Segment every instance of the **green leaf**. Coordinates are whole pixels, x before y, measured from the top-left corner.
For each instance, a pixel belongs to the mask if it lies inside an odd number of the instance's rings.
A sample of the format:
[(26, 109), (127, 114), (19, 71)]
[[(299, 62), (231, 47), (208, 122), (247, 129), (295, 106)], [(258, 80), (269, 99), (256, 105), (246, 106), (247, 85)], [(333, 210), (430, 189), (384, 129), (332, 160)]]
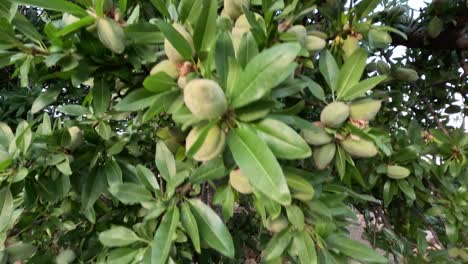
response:
[(272, 114), (267, 117), (279, 120), (293, 127), (300, 129), (316, 130), (317, 128), (309, 121), (301, 118), (297, 116), (289, 115)]
[(84, 184), (83, 189), (81, 195), (81, 199), (82, 207), (84, 210), (92, 208), (94, 204), (103, 192), (105, 192), (107, 186), (106, 182), (106, 178), (105, 171), (103, 167), (97, 167), (92, 173), (88, 175)]
[(95, 21), (95, 19), (93, 17), (89, 16), (85, 16), (79, 20), (66, 26), (58, 31), (54, 33), (54, 36), (58, 38), (61, 37), (65, 36), (76, 31), (81, 28), (86, 27), (94, 23)]
[(150, 202), (154, 201), (154, 199), (150, 192), (141, 184), (134, 183), (130, 183), (126, 183), (118, 184), (110, 186), (109, 191), (114, 196), (120, 201), (125, 204), (134, 204), (139, 203)]
[(156, 146), (156, 150), (155, 159), (156, 165), (161, 175), (166, 181), (170, 181), (176, 174), (176, 168), (175, 161), (174, 157), (163, 141), (158, 141)]
[(254, 125), (257, 133), (263, 140), (265, 142), (276, 157), (284, 159), (303, 159), (311, 156), (312, 152), (308, 144), (297, 132), (287, 125), (280, 121), (267, 118)]
[(213, 201), (214, 204), (221, 205), (223, 219), (228, 219), (232, 217), (234, 213), (234, 208), (236, 197), (234, 192), (230, 185), (226, 184), (226, 185), (218, 187), (214, 196)]
[(343, 254), (356, 259), (370, 262), (375, 263), (388, 263), (388, 260), (366, 245), (341, 234), (332, 234), (326, 238), (327, 245), (337, 249)]
[(58, 111), (67, 115), (74, 116), (81, 116), (86, 114), (87, 113), (87, 109), (84, 107), (80, 105), (64, 105), (58, 107), (57, 110)]
[(229, 66), (228, 67), (229, 71), (227, 77), (226, 87), (225, 92), (226, 95), (229, 100), (233, 97), (234, 93), (236, 90), (237, 86), (242, 74), (242, 68), (235, 58), (229, 58), (228, 61)]
[(112, 129), (108, 123), (104, 121), (101, 121), (95, 128), (95, 129), (99, 136), (105, 140), (109, 140), (111, 138), (112, 134)]
[(151, 264), (166, 264), (172, 245), (174, 237), (180, 217), (179, 210), (177, 207), (173, 207), (173, 208), (167, 211), (155, 233), (154, 238), (152, 243)]
[(72, 174), (72, 172), (69, 164), (69, 160), (67, 157), (64, 161), (56, 165), (56, 168), (62, 173), (67, 176)]
[(63, 0), (46, 0), (48, 1), (40, 0), (9, 0), (10, 2), (25, 5), (33, 6), (41, 8), (48, 9), (61, 12), (65, 12), (80, 15), (85, 15), (87, 14), (85, 10), (79, 6), (71, 2)]
[(358, 83), (364, 71), (366, 65), (367, 55), (366, 51), (362, 48), (353, 52), (353, 53), (346, 61), (339, 73), (337, 81), (336, 91), (339, 97), (340, 97), (345, 90), (346, 89), (353, 86)]
[(203, 51), (208, 50), (211, 44), (214, 40), (216, 31), (217, 23), (216, 24), (217, 16), (217, 9), (218, 5), (217, 0), (203, 0), (203, 5), (202, 9), (203, 11), (203, 15), (199, 17), (199, 18), (195, 27), (193, 37), (194, 46), (197, 51)]
[(271, 261), (283, 255), (283, 253), (290, 243), (292, 238), (292, 231), (291, 233), (289, 229), (286, 229), (281, 232), (274, 235), (270, 240), (267, 245), (264, 251), (264, 260), (267, 261)]
[(416, 200), (416, 195), (413, 188), (409, 185), (408, 181), (404, 180), (397, 180), (397, 183), (401, 191), (411, 200)]
[(146, 90), (142, 88), (141, 88), (131, 92), (115, 106), (115, 110), (120, 111), (137, 111), (148, 107), (151, 106), (158, 96), (158, 94), (155, 94)]
[(172, 88), (173, 87), (177, 87), (177, 84), (167, 73), (163, 72), (159, 72), (157, 73), (146, 77), (143, 83), (144, 88), (149, 91), (153, 93), (159, 93), (164, 92)]
[(105, 112), (109, 106), (111, 98), (111, 93), (109, 89), (109, 83), (108, 83), (102, 78), (98, 78), (100, 79), (95, 79), (93, 88), (92, 89), (93, 100), (93, 104), (95, 112), (99, 114)]
[(197, 253), (201, 254), (200, 243), (200, 239), (199, 232), (196, 220), (190, 209), (188, 203), (183, 203), (181, 206), (181, 221), (182, 225), (186, 232), (190, 237), (194, 247)]
[(139, 22), (134, 24), (128, 25), (124, 28), (125, 35), (130, 43), (145, 45), (150, 44), (162, 44), (164, 41), (164, 35), (160, 32), (158, 27), (156, 25), (146, 22)]
[(286, 206), (286, 210), (287, 216), (289, 220), (293, 227), (301, 231), (302, 230), (303, 230), (305, 222), (304, 221), (304, 215), (301, 209), (301, 208), (296, 205), (289, 205), (291, 206)]
[(311, 79), (303, 75), (301, 75), (300, 78), (305, 81), (309, 90), (313, 96), (322, 101), (325, 102), (325, 95), (322, 87), (317, 83)]
[(160, 190), (160, 188), (156, 177), (151, 170), (142, 165), (138, 164), (136, 167), (136, 172), (137, 176), (142, 183), (144, 184), (146, 188), (154, 190)]
[(346, 169), (346, 152), (340, 147), (342, 146), (337, 145), (337, 149), (335, 159), (335, 166), (337, 170), (341, 181), (345, 177)]
[(349, 87), (347, 87), (339, 93), (338, 92), (338, 99), (350, 100), (356, 99), (355, 98), (364, 96), (366, 92), (372, 89), (380, 83), (388, 79), (388, 75), (380, 75), (382, 76), (377, 76), (369, 78)]
[(387, 207), (391, 202), (393, 198), (394, 194), (391, 190), (392, 181), (391, 180), (387, 180), (384, 185), (383, 188), (383, 194), (384, 206)]
[(0, 151), (0, 172), (2, 172), (7, 168), (10, 166), (13, 161), (13, 160), (8, 152), (1, 150)]
[(303, 171), (294, 168), (286, 167), (284, 171), (286, 177), (287, 183), (292, 192), (292, 196), (296, 199), (303, 201), (308, 201), (313, 199), (315, 193), (315, 189), (313, 187), (302, 175)]
[(328, 50), (325, 50), (320, 53), (319, 69), (329, 87), (333, 94), (337, 89), (337, 81), (339, 73), (340, 72), (337, 64), (333, 56)]
[(165, 1), (161, 0), (151, 0), (151, 2), (153, 5), (164, 17), (169, 18), (170, 16), (167, 8), (165, 4)]
[(26, 17), (20, 13), (16, 13), (16, 14), (12, 22), (19, 31), (20, 31), (26, 36), (32, 40), (38, 43), (40, 43), (43, 37), (42, 36)]
[(237, 58), (242, 68), (246, 68), (245, 67), (254, 57), (258, 55), (259, 51), (258, 46), (251, 32), (246, 32), (248, 33), (243, 34), (239, 45), (239, 49), (237, 53)]
[(246, 125), (241, 126), (230, 130), (228, 136), (228, 144), (233, 155), (234, 159), (255, 189), (261, 192), (271, 199), (283, 205), (287, 205), (291, 202), (291, 198), (287, 184), (286, 179), (278, 162), (271, 151), (265, 143), (257, 136), (253, 130)]
[(293, 250), (297, 251), (299, 259), (301, 264), (318, 264), (316, 251), (315, 249), (315, 245), (310, 235), (305, 232), (297, 232), (293, 240), (293, 244), (296, 248)]
[(224, 32), (220, 33), (217, 39), (215, 49), (215, 60), (216, 68), (219, 78), (222, 82), (222, 87), (225, 88), (226, 86), (229, 70), (229, 59), (235, 57), (234, 49), (231, 38), (229, 32)]
[(121, 226), (115, 226), (110, 229), (99, 234), (99, 239), (102, 244), (107, 247), (120, 247), (128, 245), (136, 242), (141, 240), (136, 233), (129, 229), (125, 227)]
[(111, 187), (115, 185), (122, 184), (123, 182), (122, 178), (123, 178), (121, 169), (117, 162), (113, 159), (112, 159), (107, 162), (106, 163), (104, 167), (108, 184)]
[[(156, 24), (159, 28), (166, 38), (178, 52), (184, 59), (190, 61), (192, 57), (192, 48), (186, 39), (170, 24), (164, 21), (160, 20), (159, 19), (156, 23)], [(151, 0), (154, 1), (156, 0)]]
[(133, 261), (143, 249), (125, 248), (119, 248), (117, 249), (111, 250), (107, 255), (107, 260), (106, 264), (125, 264), (132, 263), (132, 259)]
[(10, 191), (9, 187), (4, 187), (0, 192), (0, 209), (1, 207), (0, 216), (0, 232), (4, 232), (9, 227), (14, 208), (13, 199), (13, 197)]
[(200, 234), (201, 240), (205, 242), (209, 247), (216, 250), (227, 257), (232, 258), (234, 257), (234, 246), (232, 238), (227, 228), (217, 214), (208, 206), (198, 199), (190, 199), (188, 201), (190, 205), (192, 210), (191, 210), (197, 222)]
[(268, 93), (273, 88), (283, 81), (292, 73), (296, 66), (293, 62), (300, 51), (300, 45), (297, 43), (284, 43), (265, 50), (256, 56), (247, 64), (235, 89), (233, 92), (232, 105), (235, 108), (239, 108), (260, 99)]
[(195, 184), (198, 184), (206, 181), (219, 179), (224, 177), (227, 173), (226, 169), (224, 165), (223, 160), (222, 158), (218, 158), (214, 159), (204, 163), (193, 172), (190, 177), (189, 181)]
[(31, 108), (31, 114), (35, 114), (50, 104), (56, 101), (57, 98), (61, 91), (59, 88), (51, 88), (44, 92), (39, 95), (34, 101)]

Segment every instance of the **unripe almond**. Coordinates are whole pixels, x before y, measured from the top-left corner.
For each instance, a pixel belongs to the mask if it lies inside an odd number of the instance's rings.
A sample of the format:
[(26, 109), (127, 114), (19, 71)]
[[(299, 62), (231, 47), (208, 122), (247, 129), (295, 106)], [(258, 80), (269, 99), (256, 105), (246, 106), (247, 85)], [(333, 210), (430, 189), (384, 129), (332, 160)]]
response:
[(171, 78), (176, 79), (179, 77), (179, 71), (176, 65), (176, 64), (169, 60), (163, 60), (154, 66), (150, 72), (151, 75), (161, 72), (163, 72), (170, 76)]
[(392, 77), (393, 77), (398, 80), (406, 82), (414, 82), (419, 79), (418, 73), (415, 70), (407, 68), (396, 68), (392, 73)]
[[(194, 159), (198, 161), (208, 161), (216, 157), (221, 154), (224, 149), (226, 137), (224, 133), (219, 126), (215, 125), (208, 132), (202, 144), (198, 150), (193, 156)], [(192, 129), (187, 136), (186, 141), (186, 150), (188, 151), (196, 141), (199, 137), (204, 128), (203, 126), (197, 126)]]
[(112, 51), (119, 54), (123, 53), (125, 46), (125, 35), (123, 30), (119, 24), (115, 21), (106, 17), (102, 18), (97, 18), (97, 31), (99, 38), (103, 45)]
[(390, 44), (392, 43), (392, 39), (389, 33), (385, 31), (377, 29), (374, 28), (369, 31), (368, 36), (368, 37), (370, 44), (376, 48), (385, 48)]
[(305, 47), (308, 51), (312, 51), (312, 52), (321, 50), (327, 45), (326, 40), (325, 40), (319, 37), (311, 35), (307, 36), (306, 35), (305, 43)]
[(269, 218), (267, 220), (266, 227), (269, 231), (274, 233), (278, 233), (282, 231), (286, 228), (288, 227), (289, 223), (286, 217), (282, 215), (281, 215), (276, 218), (272, 220), (273, 219)]
[(315, 30), (314, 30), (310, 32), (309, 33), (310, 36), (315, 36), (321, 38), (325, 40), (328, 39), (328, 35), (325, 33), (321, 31)]
[(295, 35), (298, 42), (303, 46), (305, 46), (306, 42), (307, 32), (306, 28), (302, 25), (295, 25), (290, 28), (289, 28), (287, 32)]
[(331, 142), (333, 138), (322, 128), (316, 127), (316, 129), (312, 130), (308, 129), (304, 129), (300, 132), (305, 141), (310, 144), (314, 146), (320, 146)]
[(385, 62), (381, 60), (377, 62), (377, 69), (380, 74), (385, 74), (389, 73), (391, 68), (390, 69), (390, 65)]
[(242, 13), (243, 15), (243, 6), (248, 6), (248, 0), (224, 0), (224, 10), (227, 15), (232, 19), (234, 20), (238, 18)]
[(348, 153), (352, 156), (358, 158), (369, 158), (375, 156), (378, 152), (376, 147), (373, 142), (362, 139), (354, 139), (350, 137), (348, 137), (340, 142), (341, 147)]
[(356, 50), (360, 47), (359, 42), (356, 37), (352, 36), (353, 35), (348, 35), (346, 39), (344, 40), (343, 44), (342, 49), (344, 53), (344, 58), (346, 59), (350, 57), (354, 52)]
[(232, 29), (231, 36), (232, 40), (234, 49), (236, 53), (237, 54), (239, 50), (241, 41), (244, 34), (249, 31), (243, 28), (239, 28), (235, 27)]
[(244, 194), (249, 194), (253, 192), (253, 189), (247, 177), (242, 173), (240, 169), (239, 169), (231, 171), (229, 177), (229, 182), (232, 187), (237, 191)]
[[(251, 26), (245, 14), (243, 14), (237, 18), (235, 23), (234, 27), (246, 30), (246, 31), (250, 31), (251, 27)], [(260, 24), (264, 23), (264, 20), (262, 16), (257, 13), (254, 13), (255, 18)]]
[(387, 171), (386, 173), (389, 178), (396, 179), (403, 179), (409, 176), (411, 172), (410, 171), (410, 170), (404, 167), (396, 165), (387, 165)]
[(80, 20), (79, 18), (75, 16), (68, 13), (63, 13), (62, 20), (62, 21), (64, 24), (66, 26), (76, 22)]
[[(182, 56), (166, 38), (164, 41), (164, 48), (166, 55), (170, 61), (171, 60), (174, 63), (180, 63), (184, 61), (184, 59)], [(191, 48), (192, 56), (193, 56), (195, 51), (193, 43), (193, 39), (189, 32), (181, 25), (176, 23), (172, 25), (187, 41), (189, 44)]]
[(184, 87), (184, 101), (187, 106), (194, 116), (204, 120), (208, 120), (215, 119), (220, 117), (226, 112), (227, 108), (227, 100), (221, 87), (214, 81), (207, 79), (196, 79), (191, 81)]
[(83, 133), (80, 129), (80, 128), (76, 126), (73, 126), (68, 128), (68, 131), (70, 135), (70, 142), (67, 147), (69, 149), (73, 150), (80, 146), (83, 142)]
[(357, 120), (364, 120), (369, 121), (373, 119), (379, 111), (381, 107), (381, 100), (376, 100), (368, 98), (358, 100), (350, 104), (350, 118)]
[(328, 127), (337, 128), (339, 127), (348, 119), (349, 115), (349, 106), (346, 104), (342, 102), (335, 102), (328, 104), (322, 111), (320, 117), (321, 123)]
[(314, 150), (313, 156), (316, 167), (320, 170), (326, 169), (333, 159), (335, 155), (336, 149), (336, 147), (334, 143), (329, 143), (327, 144), (319, 147), (315, 149)]

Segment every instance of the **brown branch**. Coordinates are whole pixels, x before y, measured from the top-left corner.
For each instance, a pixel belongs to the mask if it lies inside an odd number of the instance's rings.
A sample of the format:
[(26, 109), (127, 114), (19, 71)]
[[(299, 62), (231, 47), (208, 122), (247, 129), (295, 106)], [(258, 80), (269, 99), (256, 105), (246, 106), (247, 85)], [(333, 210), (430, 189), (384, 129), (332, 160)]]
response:
[(449, 135), (449, 134), (447, 130), (443, 125), (440, 120), (438, 115), (433, 108), (432, 103), (428, 101), (427, 106), (428, 110), (431, 114), (433, 117), (436, 124), (438, 128), (444, 132), (444, 134)]
[(391, 42), (395, 45), (401, 45), (410, 48), (418, 48), (436, 50), (468, 50), (468, 38), (465, 28), (468, 22), (468, 7), (460, 7), (456, 12), (454, 20), (455, 21), (454, 25), (450, 23), (446, 23), (443, 31), (435, 38), (431, 38), (427, 33), (427, 21), (423, 24), (417, 24), (409, 27), (404, 31), (407, 36), (407, 40), (399, 35), (394, 33), (391, 34), (393, 41)]

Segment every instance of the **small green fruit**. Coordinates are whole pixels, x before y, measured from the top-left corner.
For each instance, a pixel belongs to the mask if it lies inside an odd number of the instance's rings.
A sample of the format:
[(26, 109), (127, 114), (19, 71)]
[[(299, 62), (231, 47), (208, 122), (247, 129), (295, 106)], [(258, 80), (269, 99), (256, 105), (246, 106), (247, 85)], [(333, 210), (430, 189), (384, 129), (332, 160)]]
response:
[(248, 179), (239, 169), (231, 171), (231, 172), (229, 176), (229, 182), (232, 187), (237, 191), (240, 193), (245, 194), (249, 194), (253, 192), (253, 189)]
[(69, 127), (68, 129), (70, 136), (70, 142), (67, 148), (73, 150), (80, 146), (83, 142), (83, 133), (80, 129), (80, 128), (76, 126), (71, 126), (73, 127)]
[[(224, 149), (225, 144), (226, 136), (219, 126), (213, 126), (209, 131), (201, 146), (198, 150), (193, 156), (194, 159), (198, 161), (208, 161), (216, 157), (221, 154)], [(189, 133), (186, 139), (186, 150), (188, 151), (199, 137), (204, 128), (203, 126), (197, 126), (192, 129)]]
[(377, 62), (377, 71), (381, 74), (385, 74), (389, 73), (391, 69), (389, 64), (381, 60)]
[(248, 0), (224, 0), (224, 11), (230, 18), (234, 20), (238, 18), (242, 13), (243, 15), (243, 6), (248, 7)]
[(371, 45), (376, 48), (385, 48), (392, 43), (392, 39), (389, 33), (385, 31), (373, 28), (374, 29), (370, 29), (368, 35), (368, 39)]
[(103, 45), (115, 53), (120, 54), (124, 52), (125, 46), (125, 35), (123, 30), (119, 24), (115, 21), (106, 17), (102, 18), (97, 18), (97, 31), (99, 38)]
[(310, 32), (309, 33), (310, 36), (315, 36), (321, 38), (325, 40), (328, 39), (328, 35), (325, 33), (321, 31), (315, 30), (314, 30)]
[(281, 215), (276, 218), (272, 220), (273, 219), (269, 218), (267, 220), (266, 227), (269, 231), (274, 233), (278, 233), (282, 231), (286, 228), (288, 227), (289, 223), (286, 217), (282, 215)]
[(176, 64), (169, 60), (163, 60), (154, 66), (150, 72), (150, 75), (153, 75), (160, 72), (164, 72), (171, 77), (171, 78), (176, 79), (179, 77), (179, 71), (176, 65)]
[(80, 20), (79, 18), (75, 16), (68, 13), (63, 13), (62, 20), (62, 21), (64, 24), (66, 26), (76, 22)]
[[(164, 41), (164, 48), (166, 55), (170, 61), (171, 61), (176, 64), (183, 62), (185, 60), (182, 56), (166, 38)], [(176, 23), (172, 25), (187, 41), (191, 47), (192, 55), (193, 56), (195, 51), (192, 37), (188, 31), (181, 25)]]
[(330, 164), (334, 157), (336, 152), (336, 147), (334, 143), (329, 143), (327, 144), (319, 147), (315, 149), (314, 150), (313, 156), (316, 167), (320, 170), (322, 170), (326, 168)]
[(289, 28), (287, 32), (295, 35), (298, 42), (303, 46), (305, 46), (306, 42), (307, 32), (306, 28), (302, 25), (295, 25), (290, 28)]
[(352, 36), (353, 35), (348, 35), (346, 39), (344, 40), (343, 44), (342, 49), (344, 53), (344, 58), (346, 59), (350, 57), (354, 52), (356, 50), (360, 47), (359, 42), (356, 37)]
[(373, 142), (362, 139), (354, 139), (350, 137), (346, 139), (345, 139), (340, 142), (341, 147), (348, 153), (352, 156), (358, 158), (369, 158), (375, 156), (378, 152), (376, 147)]
[(354, 119), (355, 120), (364, 120), (369, 121), (373, 119), (379, 111), (381, 107), (381, 100), (375, 100), (370, 98), (366, 98), (364, 99), (358, 100), (350, 104), (350, 118)]
[(400, 81), (407, 82), (414, 82), (419, 79), (418, 73), (415, 70), (407, 68), (396, 68), (392, 73), (392, 77)]
[(348, 119), (349, 115), (349, 106), (346, 104), (342, 102), (335, 102), (328, 104), (322, 111), (320, 117), (321, 123), (328, 127), (334, 128), (338, 128), (339, 127)]
[[(247, 31), (250, 31), (251, 27), (250, 23), (249, 23), (247, 18), (243, 13), (242, 15), (238, 17), (235, 23), (235, 27), (238, 28), (243, 29)], [(264, 24), (264, 20), (262, 16), (256, 13), (254, 13), (256, 21), (260, 23), (260, 24)]]
[(320, 146), (331, 142), (333, 138), (322, 128), (317, 127), (314, 130), (304, 129), (300, 132), (305, 141), (309, 144), (315, 146)]
[(237, 55), (243, 35), (247, 32), (249, 32), (250, 31), (243, 29), (245, 28), (239, 28), (235, 27), (232, 29), (231, 36), (232, 40), (234, 49)]
[(396, 165), (387, 165), (387, 173), (386, 173), (389, 178), (396, 179), (403, 179), (409, 176), (411, 172), (410, 171), (410, 170), (404, 167)]
[(227, 108), (227, 100), (221, 87), (214, 81), (207, 79), (196, 79), (191, 81), (184, 87), (184, 101), (187, 106), (194, 116), (204, 120), (208, 120), (215, 119), (220, 117), (226, 112)]
[(309, 51), (313, 52), (321, 50), (326, 47), (327, 41), (319, 37), (312, 35), (308, 35), (310, 36), (306, 36), (305, 43), (305, 48)]

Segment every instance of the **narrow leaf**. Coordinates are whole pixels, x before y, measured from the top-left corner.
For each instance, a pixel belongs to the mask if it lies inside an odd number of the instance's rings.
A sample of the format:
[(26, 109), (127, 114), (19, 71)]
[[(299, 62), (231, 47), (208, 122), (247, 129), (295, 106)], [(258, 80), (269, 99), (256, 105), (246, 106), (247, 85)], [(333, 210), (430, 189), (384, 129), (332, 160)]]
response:
[(291, 198), (284, 174), (278, 162), (271, 151), (265, 143), (257, 136), (253, 130), (245, 125), (243, 125), (235, 129), (231, 129), (228, 135), (228, 144), (232, 152), (234, 159), (239, 166), (241, 170), (245, 173), (253, 187), (271, 199), (283, 205), (287, 205), (291, 202)]

